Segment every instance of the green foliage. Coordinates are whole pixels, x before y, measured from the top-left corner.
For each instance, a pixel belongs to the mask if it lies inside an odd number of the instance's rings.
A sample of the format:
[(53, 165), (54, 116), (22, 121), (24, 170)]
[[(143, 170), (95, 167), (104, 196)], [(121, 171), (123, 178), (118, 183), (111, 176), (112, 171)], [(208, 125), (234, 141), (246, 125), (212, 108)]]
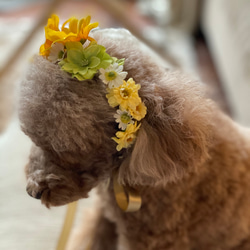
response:
[(65, 44), (67, 52), (67, 58), (60, 62), (59, 64), (64, 71), (70, 73), (74, 77), (81, 81), (87, 79), (92, 79), (97, 72), (101, 68), (106, 69), (113, 61), (112, 57), (107, 54), (105, 47), (104, 47), (93, 42), (87, 47), (85, 49), (80, 42), (68, 42)]

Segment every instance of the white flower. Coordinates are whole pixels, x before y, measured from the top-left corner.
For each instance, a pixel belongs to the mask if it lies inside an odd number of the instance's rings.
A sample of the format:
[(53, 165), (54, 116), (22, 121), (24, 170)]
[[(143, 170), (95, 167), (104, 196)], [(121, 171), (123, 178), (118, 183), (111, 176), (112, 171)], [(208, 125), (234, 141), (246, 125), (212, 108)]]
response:
[(99, 78), (106, 84), (107, 84), (110, 89), (115, 87), (119, 87), (122, 83), (123, 85), (123, 81), (127, 75), (127, 72), (123, 72), (123, 66), (118, 64), (119, 63), (114, 63), (114, 64), (105, 69), (100, 69), (100, 74)]
[(135, 122), (132, 119), (132, 117), (128, 111), (123, 111), (118, 109), (117, 112), (118, 113), (113, 116), (117, 119), (115, 120), (118, 124), (119, 123), (118, 127), (123, 130), (125, 130), (126, 129), (128, 124), (132, 124)]
[(55, 63), (62, 60), (64, 56), (64, 45), (61, 43), (54, 43), (51, 47), (50, 51), (50, 55), (48, 56), (48, 60), (54, 63)]

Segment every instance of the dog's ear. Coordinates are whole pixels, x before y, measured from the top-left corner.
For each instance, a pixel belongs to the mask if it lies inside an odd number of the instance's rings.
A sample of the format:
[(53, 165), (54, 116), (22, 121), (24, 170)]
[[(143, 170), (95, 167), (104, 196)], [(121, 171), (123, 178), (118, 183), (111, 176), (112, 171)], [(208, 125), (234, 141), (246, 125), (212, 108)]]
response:
[(147, 115), (143, 120), (133, 149), (129, 158), (121, 165), (119, 173), (119, 178), (122, 183), (126, 183), (130, 185), (160, 185), (177, 181), (187, 174), (196, 170), (202, 162), (208, 158), (208, 148), (210, 140), (210, 134), (211, 128), (210, 124), (211, 102), (203, 97), (200, 84), (185, 77), (177, 73), (170, 73), (165, 77), (165, 81), (156, 86), (143, 86), (141, 95), (148, 109)]

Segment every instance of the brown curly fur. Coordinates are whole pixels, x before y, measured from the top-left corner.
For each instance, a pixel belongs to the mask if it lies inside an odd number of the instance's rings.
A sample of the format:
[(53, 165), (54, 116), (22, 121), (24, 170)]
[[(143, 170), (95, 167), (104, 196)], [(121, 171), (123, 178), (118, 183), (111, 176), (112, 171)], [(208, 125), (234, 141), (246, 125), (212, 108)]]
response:
[(144, 119), (135, 144), (129, 149), (117, 153), (115, 141), (110, 140), (117, 130), (114, 120), (115, 109), (109, 106), (105, 96), (105, 86), (97, 76), (92, 80), (79, 82), (60, 70), (57, 66), (39, 56), (35, 57), (28, 74), (22, 85), (20, 101), (20, 120), (23, 131), (33, 140), (34, 144), (26, 171), (28, 179), (27, 190), (29, 194), (40, 199), (47, 207), (62, 205), (88, 196), (88, 191), (97, 186), (101, 186), (111, 176), (114, 169), (119, 170), (119, 182), (138, 188), (143, 202), (140, 212), (124, 213), (116, 205), (111, 184), (108, 190), (100, 187), (99, 192), (102, 197), (103, 204), (97, 225), (96, 240), (92, 249), (104, 249), (102, 244), (105, 240), (105, 249), (164, 250), (250, 250), (250, 131), (241, 127), (219, 111), (212, 101), (204, 97), (203, 88), (199, 83), (181, 73), (165, 69), (155, 61), (126, 30), (96, 30), (93, 35), (98, 42), (106, 47), (108, 53), (119, 58), (126, 58), (125, 69), (141, 87), (139, 94), (147, 107), (148, 113)]

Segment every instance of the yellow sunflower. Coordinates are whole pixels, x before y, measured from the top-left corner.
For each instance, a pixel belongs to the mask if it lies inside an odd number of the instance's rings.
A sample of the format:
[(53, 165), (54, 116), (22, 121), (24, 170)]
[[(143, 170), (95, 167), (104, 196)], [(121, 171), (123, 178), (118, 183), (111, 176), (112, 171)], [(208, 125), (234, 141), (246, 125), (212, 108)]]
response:
[[(77, 18), (73, 17), (69, 19), (65, 22), (64, 23), (61, 30), (59, 28), (59, 18), (58, 16), (53, 14), (48, 20), (47, 25), (45, 28), (45, 36), (46, 40), (44, 44), (40, 47), (40, 55), (47, 56), (49, 56), (52, 44), (56, 42), (64, 44), (69, 41), (84, 42), (87, 40), (92, 41), (96, 41), (91, 37), (89, 36), (89, 32), (94, 28), (98, 27), (98, 23), (90, 23), (91, 18), (89, 15), (87, 18), (83, 18), (79, 20)], [(69, 27), (64, 27), (68, 24)]]
[(138, 90), (140, 89), (140, 85), (135, 83), (134, 81), (131, 77), (127, 82), (123, 80), (123, 84), (116, 88), (113, 88), (108, 90), (108, 94), (106, 96), (110, 105), (110, 106), (115, 107), (119, 105), (122, 110), (125, 110), (129, 108), (135, 110), (137, 106), (141, 103), (141, 100), (138, 94)]
[(119, 131), (116, 133), (116, 137), (111, 138), (118, 144), (116, 148), (119, 152), (121, 149), (130, 147), (133, 143), (136, 138), (136, 133), (140, 127), (141, 125), (140, 123), (137, 127), (137, 122), (133, 123), (135, 124), (129, 124), (126, 129), (125, 131)]

